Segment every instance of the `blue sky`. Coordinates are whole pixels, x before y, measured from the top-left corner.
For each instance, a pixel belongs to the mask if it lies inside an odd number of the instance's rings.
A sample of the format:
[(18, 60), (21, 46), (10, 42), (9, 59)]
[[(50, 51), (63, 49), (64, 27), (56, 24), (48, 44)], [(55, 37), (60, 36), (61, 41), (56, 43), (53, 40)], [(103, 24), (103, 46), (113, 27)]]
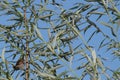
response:
[[(108, 47), (103, 47), (102, 49), (98, 50), (98, 48), (100, 44), (101, 40), (103, 40), (104, 37), (100, 34), (95, 34), (93, 38), (88, 44), (91, 46), (93, 46), (93, 47), (96, 51), (97, 55), (100, 56), (98, 55), (102, 56), (102, 57), (107, 59), (108, 60), (104, 61), (105, 66), (107, 66), (114, 70), (116, 70), (119, 66), (120, 68), (120, 61), (117, 59), (115, 59), (115, 56), (111, 55), (112, 50), (111, 50), (107, 52), (106, 53), (106, 48)], [(99, 22), (96, 22), (96, 17), (98, 17), (94, 15), (94, 17), (93, 15), (90, 19), (96, 23), (97, 23), (97, 24), (104, 33), (105, 31), (105, 34), (110, 35), (111, 35), (111, 34), (110, 29), (107, 28), (100, 24), (100, 22), (105, 21), (109, 20), (108, 19), (108, 16), (105, 16), (101, 18)], [(56, 2), (61, 3), (64, 7), (64, 8), (68, 10), (70, 8), (76, 3), (82, 2), (85, 3), (84, 0), (67, 0), (65, 3), (59, 0), (56, 0)], [(11, 17), (9, 16), (1, 16), (0, 19), (1, 19), (0, 24), (8, 25), (13, 23), (6, 21), (6, 20)], [(81, 33), (87, 42), (88, 39), (88, 36), (93, 33), (93, 32), (95, 29), (96, 28), (91, 28), (90, 31), (89, 29), (85, 35), (82, 33)], [(45, 39), (48, 37), (47, 30), (41, 30), (42, 35), (45, 35), (43, 36), (46, 41), (49, 39)], [(50, 25), (43, 22), (40, 24), (38, 25), (43, 25), (40, 27), (44, 27), (48, 28), (49, 26)], [(79, 43), (78, 39), (74, 39), (76, 40), (73, 40), (73, 44), (75, 44), (72, 46), (76, 46), (78, 43), (79, 45)], [(1, 44), (0, 48), (0, 52), (3, 52), (1, 51), (5, 45), (4, 43), (0, 43)], [(55, 10), (59, 13), (59, 10), (58, 9), (54, 7), (50, 7), (48, 6), (49, 8)], [(73, 68), (77, 66), (78, 62), (77, 61), (73, 63)], [(95, 3), (87, 3), (85, 4), (90, 4), (95, 5)], [(87, 26), (87, 24), (80, 26), (81, 27)], [(73, 57), (76, 58), (76, 61), (78, 57), (79, 59), (79, 56), (78, 56)], [(78, 70), (76, 74), (78, 74), (81, 72), (79, 71)], [(86, 77), (86, 80), (90, 80), (88, 78), (90, 77)], [(111, 36), (110, 37), (114, 39), (114, 38), (115, 37)], [(67, 68), (67, 67), (63, 69), (60, 70), (68, 69)], [(100, 11), (102, 11), (101, 9)], [(83, 15), (85, 15), (84, 13)]]

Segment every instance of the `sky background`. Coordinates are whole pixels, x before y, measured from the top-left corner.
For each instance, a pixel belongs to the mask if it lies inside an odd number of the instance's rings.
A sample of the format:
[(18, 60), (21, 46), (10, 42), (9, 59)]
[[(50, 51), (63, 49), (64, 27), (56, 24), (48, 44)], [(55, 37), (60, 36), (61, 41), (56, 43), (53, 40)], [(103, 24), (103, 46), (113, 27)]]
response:
[[(119, 59), (115, 59), (117, 58), (111, 54), (112, 51), (111, 50), (107, 52), (106, 53), (106, 48), (108, 47), (104, 47), (99, 50), (98, 49), (99, 46), (101, 41), (102, 41), (104, 37), (100, 34), (96, 34), (95, 36), (94, 34), (94, 37), (88, 44), (94, 48), (97, 54), (97, 56), (100, 56), (108, 60), (104, 61), (105, 66), (109, 67), (114, 70), (116, 70), (119, 66), (120, 68), (120, 63)], [(78, 2), (89, 4), (96, 5), (97, 7), (96, 3), (90, 2), (92, 3), (88, 3), (83, 0), (67, 0), (66, 2), (62, 2), (62, 0), (57, 0), (55, 1), (63, 5), (65, 9), (69, 10), (69, 8), (70, 8), (74, 5), (76, 4), (74, 3), (80, 3)], [(99, 22), (96, 22), (96, 20), (97, 16), (95, 15), (90, 18), (90, 19), (96, 23), (97, 23), (97, 24), (103, 32), (104, 32), (109, 35), (111, 35), (111, 38), (115, 39), (114, 38), (111, 34), (110, 29), (107, 28), (100, 24), (100, 21), (102, 22), (103, 21), (108, 21), (108, 16), (103, 16), (99, 21)], [(12, 23), (12, 22), (5, 21), (11, 17), (12, 16), (1, 16), (0, 19), (0, 24), (7, 25), (13, 24)], [(90, 34), (96, 29), (93, 28), (89, 29), (85, 35), (82, 33), (82, 34), (87, 42), (88, 39), (88, 36), (90, 36)], [(46, 31), (47, 30), (42, 30), (41, 32), (45, 40), (47, 41), (48, 39), (47, 40), (48, 35)], [(48, 28), (49, 24), (47, 24), (43, 22), (40, 23), (41, 28), (44, 27)], [(0, 41), (1, 46), (0, 47), (0, 52), (2, 52), (3, 47), (7, 46), (6, 45), (6, 44), (2, 42), (2, 44)], [(74, 44), (73, 46), (77, 46), (75, 45), (79, 44), (78, 39), (74, 39), (76, 40), (73, 40)], [(48, 8), (55, 10), (59, 13), (59, 10), (58, 9), (54, 7), (48, 6)], [(73, 66), (73, 68), (77, 66), (78, 62), (76, 62), (78, 61), (74, 62), (72, 68)], [(76, 75), (81, 73), (79, 72), (81, 71), (78, 71), (77, 70)], [(86, 26), (88, 24), (84, 25), (83, 25), (78, 28)], [(76, 58), (76, 61), (78, 57), (79, 59), (79, 56), (78, 56), (73, 57)], [(68, 68), (66, 67), (67, 68), (63, 68), (60, 70), (64, 70)], [(86, 80), (89, 80), (89, 77), (86, 77)], [(120, 38), (120, 36), (118, 39), (119, 42)], [(101, 11), (102, 11), (102, 9), (98, 9)], [(120, 6), (117, 8), (120, 9)], [(103, 79), (101, 80), (104, 80), (104, 76)], [(111, 74), (111, 72), (108, 73)], [(38, 1), (37, 3), (39, 3)], [(83, 15), (85, 15), (84, 13)]]

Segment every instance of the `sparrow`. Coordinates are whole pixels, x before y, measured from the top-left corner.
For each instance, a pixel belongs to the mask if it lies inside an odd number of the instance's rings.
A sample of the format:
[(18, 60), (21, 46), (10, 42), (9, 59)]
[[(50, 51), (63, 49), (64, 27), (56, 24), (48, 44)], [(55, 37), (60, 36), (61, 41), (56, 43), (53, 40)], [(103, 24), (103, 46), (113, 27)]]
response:
[(20, 70), (24, 70), (24, 58), (22, 58), (18, 60), (15, 65), (12, 64), (14, 70), (12, 71), (11, 75), (15, 72), (13, 71)]
[(13, 65), (13, 69), (16, 70), (24, 70), (24, 59), (19, 59), (16, 63), (16, 65)]

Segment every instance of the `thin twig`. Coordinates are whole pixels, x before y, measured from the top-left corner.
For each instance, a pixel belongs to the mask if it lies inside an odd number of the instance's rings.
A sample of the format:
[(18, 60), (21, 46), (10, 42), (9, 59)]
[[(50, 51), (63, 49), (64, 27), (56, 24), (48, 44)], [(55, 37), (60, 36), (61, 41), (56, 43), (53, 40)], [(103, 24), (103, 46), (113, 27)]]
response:
[[(29, 56), (28, 58), (29, 54), (29, 48), (28, 35), (26, 35), (26, 59), (25, 57), (26, 61), (25, 59), (26, 63), (26, 72), (25, 76), (26, 78), (24, 79), (29, 80), (29, 65), (28, 61), (30, 60), (28, 60)], [(26, 30), (28, 30), (27, 25), (26, 12), (26, 8), (24, 8), (24, 23), (26, 27)], [(26, 34), (27, 34), (27, 33), (26, 32)]]

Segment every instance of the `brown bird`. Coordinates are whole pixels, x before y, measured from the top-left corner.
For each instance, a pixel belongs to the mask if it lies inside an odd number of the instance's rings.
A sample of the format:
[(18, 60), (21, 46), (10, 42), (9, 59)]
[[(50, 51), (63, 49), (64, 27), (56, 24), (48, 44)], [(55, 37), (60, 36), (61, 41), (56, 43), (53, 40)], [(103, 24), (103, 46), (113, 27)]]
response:
[(24, 70), (24, 59), (19, 59), (16, 64), (17, 65), (13, 65), (14, 70)]
[(24, 70), (24, 58), (19, 59), (16, 63), (16, 65), (14, 65), (12, 64), (14, 70), (12, 71), (11, 75), (15, 72), (13, 71), (20, 70)]

